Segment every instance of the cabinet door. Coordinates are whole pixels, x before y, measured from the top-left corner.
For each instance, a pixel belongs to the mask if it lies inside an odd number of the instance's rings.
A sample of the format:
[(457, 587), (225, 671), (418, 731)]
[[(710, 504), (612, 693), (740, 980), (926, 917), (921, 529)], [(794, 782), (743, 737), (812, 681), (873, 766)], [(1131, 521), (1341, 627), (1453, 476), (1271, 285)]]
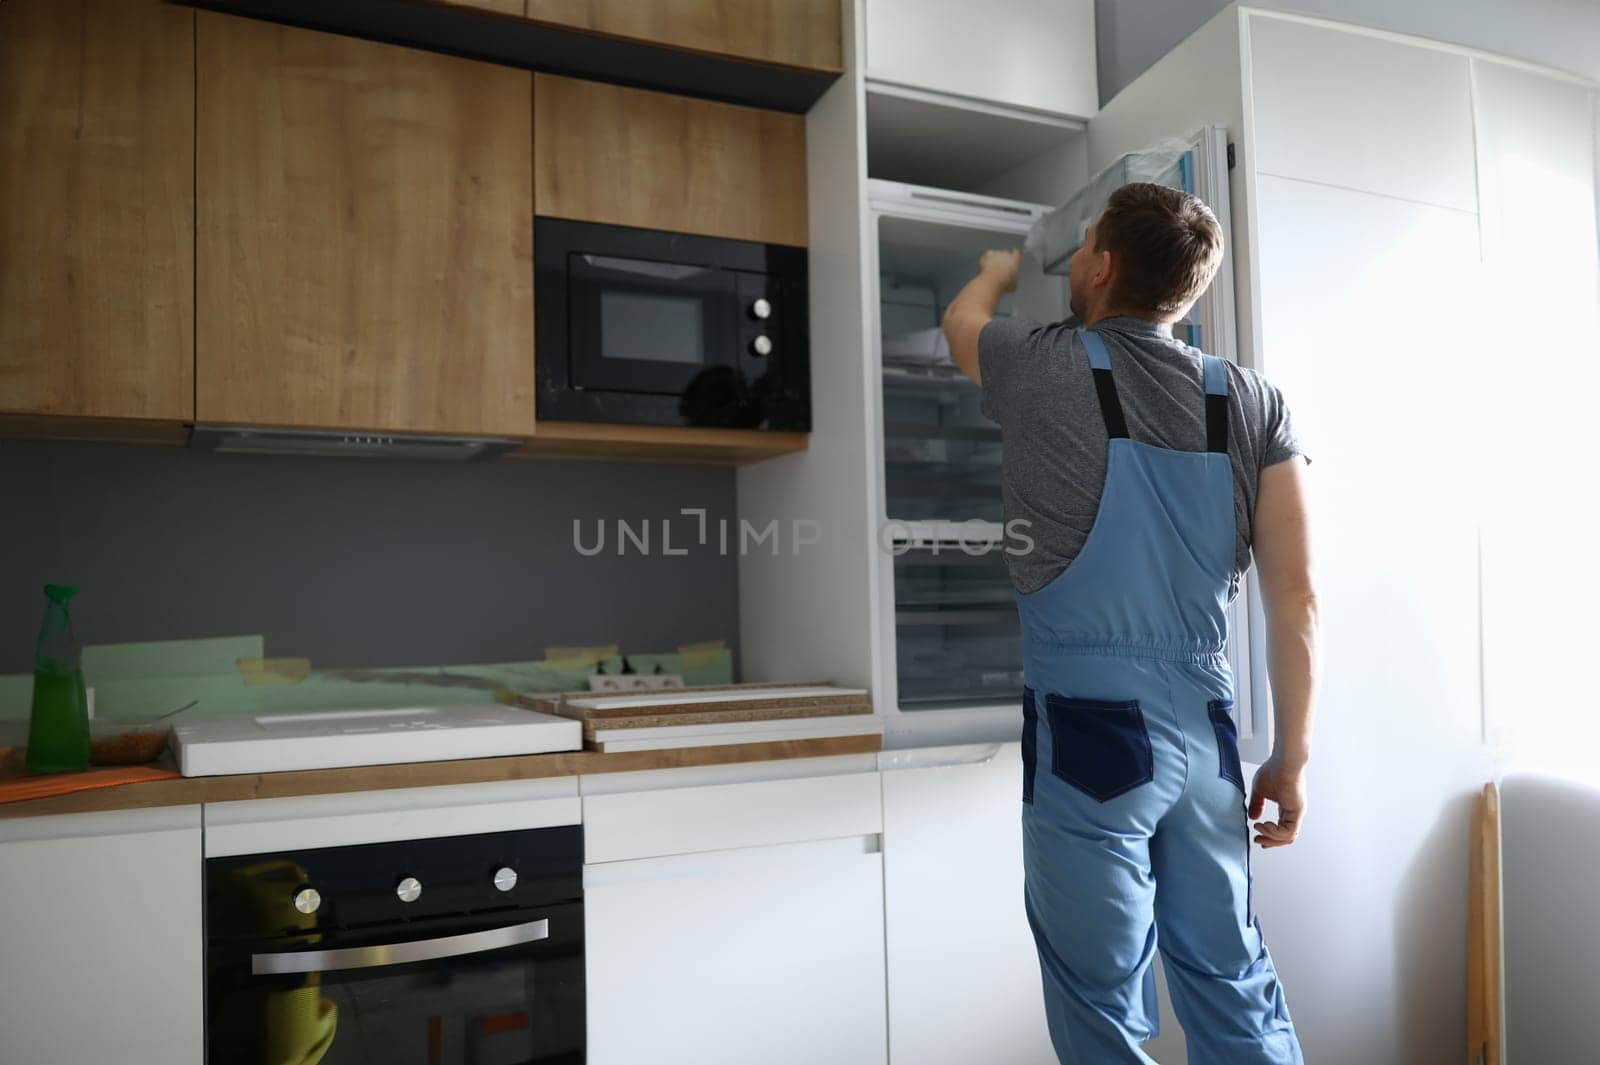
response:
[(584, 869), (589, 1065), (818, 1065), (881, 1065), (886, 1061), (881, 857), (876, 835), (589, 865)]
[(117, 1062), (132, 1065), (165, 1065), (202, 1060), (204, 1002), (201, 835), (199, 806), (0, 821), (0, 900), (0, 1060), (8, 1062)]
[(894, 1065), (970, 1065), (975, 1062), (1004, 1062), (1008, 1065), (1053, 1065), (1057, 1060), (1048, 1037), (1038, 960), (1024, 911), (1021, 824), (1022, 767), (1019, 742), (943, 754), (955, 764), (925, 764), (940, 751), (884, 754), (884, 882), (890, 1044)]
[(536, 204), (539, 215), (798, 246), (807, 242), (805, 117), (563, 77), (536, 75)]
[(1472, 94), (1467, 57), (1452, 52), (1323, 25), (1307, 24), (1252, 12), (1248, 19), (1255, 162), (1257, 172), (1381, 194), (1470, 212), (1477, 210)]
[(448, 4), (477, 9), (505, 15), (518, 16), (524, 15), (526, 0), (442, 0)]
[(647, 4), (632, 0), (528, 0), (526, 16), (535, 20), (674, 47), (732, 57), (826, 71), (841, 70), (841, 13), (839, 0), (653, 0)]
[(198, 22), (197, 420), (208, 423), (304, 426), (490, 435), (528, 435), (533, 427), (531, 73), (489, 64), (202, 11)]
[(870, 79), (1018, 108), (1089, 118), (1098, 110), (1094, 0), (1011, 0), (1000, 9), (963, 0), (863, 0), (866, 7), (866, 76)]
[(193, 416), (193, 83), (194, 11), (153, 0), (8, 0), (0, 6), (0, 308), (0, 411), (118, 418), (186, 420)]

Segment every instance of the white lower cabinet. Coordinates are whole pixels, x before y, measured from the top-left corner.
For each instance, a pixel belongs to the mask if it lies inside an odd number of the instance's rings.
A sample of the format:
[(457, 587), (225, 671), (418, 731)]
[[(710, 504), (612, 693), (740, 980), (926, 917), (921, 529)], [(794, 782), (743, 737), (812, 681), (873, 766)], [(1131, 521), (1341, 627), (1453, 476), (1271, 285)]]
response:
[[(886, 1045), (880, 791), (870, 755), (859, 772), (803, 778), (716, 783), (585, 797), (586, 852), (612, 857), (584, 867), (589, 1065), (885, 1065)], [(664, 839), (682, 853), (659, 854)]]
[(891, 1065), (970, 1065), (984, 1061), (1012, 1065), (1057, 1065), (1047, 1032), (1038, 962), (1024, 910), (1020, 815), (1022, 774), (1019, 742), (979, 746), (886, 752), (883, 756), (884, 864), (889, 1042)]
[(172, 1065), (203, 1060), (202, 845), (200, 807), (184, 807), (0, 820), (0, 1061), (46, 1065), (111, 1062), (127, 1065)]

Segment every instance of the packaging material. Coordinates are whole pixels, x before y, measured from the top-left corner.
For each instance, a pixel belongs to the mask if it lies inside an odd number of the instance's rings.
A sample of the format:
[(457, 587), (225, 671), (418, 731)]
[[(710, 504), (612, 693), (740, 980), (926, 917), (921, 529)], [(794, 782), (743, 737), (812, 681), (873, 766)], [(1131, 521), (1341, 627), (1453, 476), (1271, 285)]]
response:
[(554, 696), (523, 695), (523, 705), (543, 712), (582, 721), (586, 748), (605, 752), (645, 750), (701, 745), (723, 745), (882, 733), (882, 720), (874, 716), (869, 691), (824, 684), (761, 683), (615, 695), (565, 693)]
[(1124, 155), (1093, 176), (1084, 188), (1065, 204), (1036, 221), (1030, 229), (1024, 243), (1024, 250), (1039, 260), (1045, 273), (1066, 274), (1068, 258), (1084, 243), (1087, 231), (1113, 191), (1123, 185), (1136, 182), (1150, 182), (1182, 188), (1187, 184), (1182, 171), (1194, 138), (1162, 140), (1142, 150)]

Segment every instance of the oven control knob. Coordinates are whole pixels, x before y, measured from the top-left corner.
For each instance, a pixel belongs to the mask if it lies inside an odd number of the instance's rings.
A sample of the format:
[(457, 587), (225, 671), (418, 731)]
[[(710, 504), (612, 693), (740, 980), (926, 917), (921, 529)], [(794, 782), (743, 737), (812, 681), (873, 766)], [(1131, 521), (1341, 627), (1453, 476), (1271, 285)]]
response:
[(395, 891), (396, 895), (400, 901), (407, 903), (415, 902), (422, 894), (422, 885), (416, 878), (408, 876), (400, 880), (396, 886)]
[(501, 867), (494, 873), (493, 880), (494, 887), (501, 892), (509, 892), (515, 887), (518, 881), (518, 875), (512, 867)]
[(752, 318), (759, 320), (766, 320), (772, 315), (772, 304), (765, 298), (758, 298), (750, 305), (749, 312)]
[(750, 342), (750, 352), (754, 355), (760, 357), (764, 357), (771, 354), (774, 346), (771, 338), (765, 335), (758, 335)]
[(314, 888), (306, 887), (297, 891), (293, 898), (293, 906), (299, 913), (309, 915), (314, 913), (319, 909), (321, 901), (320, 893)]

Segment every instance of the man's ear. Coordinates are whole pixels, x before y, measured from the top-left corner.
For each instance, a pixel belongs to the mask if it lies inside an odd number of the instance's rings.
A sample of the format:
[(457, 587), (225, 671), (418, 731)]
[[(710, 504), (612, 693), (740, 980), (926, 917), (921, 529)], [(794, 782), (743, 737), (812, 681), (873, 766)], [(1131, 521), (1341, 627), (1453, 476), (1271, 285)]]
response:
[(1108, 250), (1103, 250), (1095, 253), (1096, 265), (1092, 279), (1092, 283), (1097, 286), (1108, 286), (1112, 279), (1115, 266), (1112, 253)]

